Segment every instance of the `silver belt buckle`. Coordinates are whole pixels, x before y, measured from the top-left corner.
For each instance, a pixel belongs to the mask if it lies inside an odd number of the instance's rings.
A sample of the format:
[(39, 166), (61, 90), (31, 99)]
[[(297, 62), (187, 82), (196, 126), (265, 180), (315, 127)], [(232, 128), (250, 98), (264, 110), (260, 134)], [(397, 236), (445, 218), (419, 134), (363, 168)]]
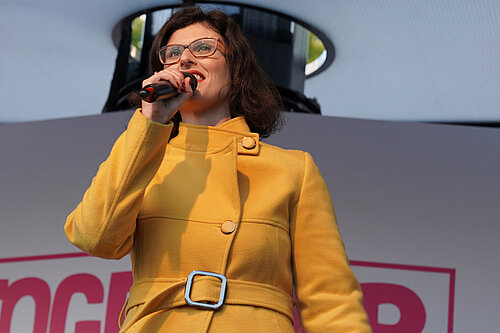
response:
[[(220, 308), (223, 304), (227, 287), (227, 280), (225, 276), (220, 274), (210, 272), (202, 271), (195, 270), (189, 274), (188, 279), (186, 285), (184, 298), (185, 298), (187, 304), (193, 306), (201, 308), (208, 309), (216, 310)], [(221, 280), (221, 286), (218, 303), (214, 304), (193, 301), (190, 297), (193, 280), (196, 275), (205, 276), (212, 276), (217, 278)]]

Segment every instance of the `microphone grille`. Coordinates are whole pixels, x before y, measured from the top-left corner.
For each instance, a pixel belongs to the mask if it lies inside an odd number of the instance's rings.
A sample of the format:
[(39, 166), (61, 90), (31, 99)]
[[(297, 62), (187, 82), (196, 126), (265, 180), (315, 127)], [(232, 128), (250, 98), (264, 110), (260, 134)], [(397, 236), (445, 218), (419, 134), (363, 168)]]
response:
[(185, 79), (187, 77), (191, 78), (190, 84), (193, 91), (197, 88), (197, 81), (196, 77), (192, 74), (187, 72), (180, 72), (184, 75)]

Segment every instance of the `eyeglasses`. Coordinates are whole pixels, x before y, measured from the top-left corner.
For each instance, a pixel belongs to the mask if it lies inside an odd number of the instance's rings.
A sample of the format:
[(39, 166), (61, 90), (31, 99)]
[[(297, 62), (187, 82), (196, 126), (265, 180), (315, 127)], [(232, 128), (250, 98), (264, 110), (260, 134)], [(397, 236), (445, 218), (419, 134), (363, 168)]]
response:
[(217, 43), (224, 45), (222, 41), (217, 37), (207, 37), (195, 40), (187, 45), (175, 44), (164, 46), (159, 49), (159, 58), (161, 63), (165, 65), (169, 65), (178, 62), (182, 55), (185, 49), (188, 48), (193, 55), (197, 58), (207, 57), (213, 55), (217, 49)]

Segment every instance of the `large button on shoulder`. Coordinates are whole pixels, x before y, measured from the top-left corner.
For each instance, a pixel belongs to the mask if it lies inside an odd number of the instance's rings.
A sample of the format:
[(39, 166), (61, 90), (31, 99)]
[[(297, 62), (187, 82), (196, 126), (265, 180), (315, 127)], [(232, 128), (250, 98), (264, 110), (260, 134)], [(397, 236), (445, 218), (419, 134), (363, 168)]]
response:
[(245, 137), (241, 140), (241, 144), (244, 148), (248, 149), (252, 149), (256, 146), (256, 142), (254, 138), (250, 137)]
[(224, 234), (228, 234), (232, 233), (235, 229), (235, 223), (232, 221), (228, 220), (228, 221), (223, 222), (221, 226), (221, 230)]

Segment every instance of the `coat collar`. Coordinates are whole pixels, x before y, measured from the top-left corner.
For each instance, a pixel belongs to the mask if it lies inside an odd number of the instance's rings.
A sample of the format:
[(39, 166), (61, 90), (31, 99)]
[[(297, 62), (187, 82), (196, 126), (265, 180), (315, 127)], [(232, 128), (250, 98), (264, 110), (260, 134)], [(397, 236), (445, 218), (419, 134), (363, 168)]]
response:
[(181, 122), (179, 125), (179, 132), (177, 136), (171, 139), (169, 144), (177, 148), (181, 149), (201, 152), (205, 151), (208, 153), (217, 151), (226, 147), (235, 139), (237, 144), (238, 154), (253, 155), (257, 155), (259, 151), (259, 134), (251, 132), (243, 116), (239, 116), (231, 119), (217, 126), (205, 126), (189, 124)]

